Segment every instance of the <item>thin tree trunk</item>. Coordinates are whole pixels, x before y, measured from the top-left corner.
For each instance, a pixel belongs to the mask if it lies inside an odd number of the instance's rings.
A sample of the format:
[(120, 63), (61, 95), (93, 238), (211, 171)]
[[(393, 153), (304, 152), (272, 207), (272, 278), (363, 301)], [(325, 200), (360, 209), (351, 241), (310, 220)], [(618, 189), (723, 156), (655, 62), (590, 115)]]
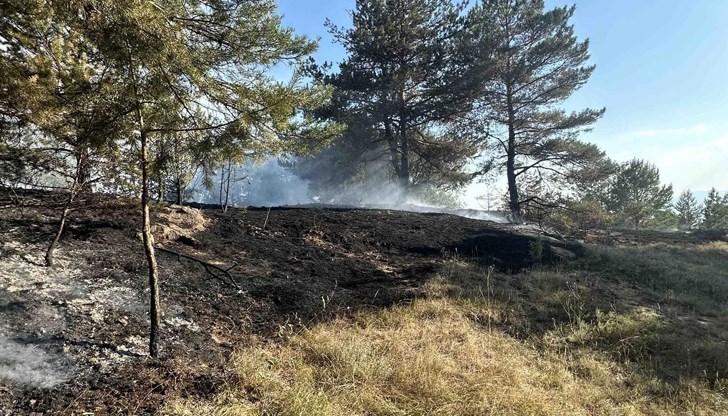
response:
[(137, 115), (140, 133), (142, 182), (141, 202), (143, 226), (142, 227), (142, 234), (144, 249), (148, 267), (150, 294), (150, 326), (149, 353), (151, 357), (156, 358), (159, 356), (159, 351), (160, 309), (160, 302), (158, 269), (151, 226), (150, 207), (149, 172), (148, 139), (145, 127), (142, 109), (142, 103), (139, 101), (138, 92), (135, 84), (135, 93), (137, 101)]
[(224, 180), (225, 170), (224, 166), (221, 166), (220, 171), (221, 169), (220, 178), (219, 199), (219, 204), (222, 210), (223, 208), (223, 200)]
[(60, 219), (59, 225), (54, 238), (47, 249), (45, 257), (46, 266), (50, 268), (54, 268), (54, 252), (59, 242), (65, 227), (66, 221), (70, 212), (70, 209), (75, 197), (77, 188), (83, 188), (83, 182), (79, 183), (80, 178), (82, 174), (82, 163), (83, 165), (82, 154), (77, 161), (77, 164), (72, 184), (66, 204), (64, 206)]
[[(141, 198), (142, 210), (143, 228), (142, 232), (145, 254), (147, 261), (149, 273), (150, 299), (150, 329), (149, 352), (151, 357), (158, 358), (158, 348), (160, 320), (160, 301), (158, 275), (158, 270), (154, 246), (153, 236), (151, 230), (151, 223), (149, 201), (149, 167), (147, 143), (147, 136), (142, 127), (141, 139), (142, 177), (142, 193)], [(140, 111), (140, 124), (142, 119)]]
[(176, 181), (176, 204), (181, 206), (184, 200), (184, 188), (182, 185), (182, 181), (180, 176), (177, 176)]
[(157, 180), (157, 201), (160, 205), (164, 200), (164, 189), (163, 180), (160, 174), (160, 176)]
[(232, 166), (232, 159), (228, 160), (227, 174), (227, 178), (225, 194), (225, 198), (223, 208), (223, 212), (227, 212), (228, 208), (231, 182)]
[(409, 152), (409, 144), (407, 134), (406, 106), (404, 94), (404, 91), (400, 91), (400, 127), (399, 131), (400, 139), (401, 156), (399, 182), (402, 194), (402, 202), (406, 202), (408, 195), (410, 183)]
[(158, 270), (151, 227), (151, 223), (149, 201), (149, 188), (147, 142), (146, 132), (141, 133), (142, 150), (142, 195), (141, 199), (142, 207), (143, 231), (142, 231), (145, 254), (147, 261), (149, 273), (150, 299), (150, 332), (149, 351), (151, 357), (158, 358), (158, 347), (160, 320), (160, 305), (158, 275)]
[(512, 98), (512, 89), (508, 85), (507, 90), (508, 122), (508, 137), (507, 156), (506, 169), (508, 185), (509, 199), (509, 206), (513, 222), (519, 224), (523, 223), (518, 191), (517, 186), (517, 178), (515, 170), (516, 145), (515, 120)]

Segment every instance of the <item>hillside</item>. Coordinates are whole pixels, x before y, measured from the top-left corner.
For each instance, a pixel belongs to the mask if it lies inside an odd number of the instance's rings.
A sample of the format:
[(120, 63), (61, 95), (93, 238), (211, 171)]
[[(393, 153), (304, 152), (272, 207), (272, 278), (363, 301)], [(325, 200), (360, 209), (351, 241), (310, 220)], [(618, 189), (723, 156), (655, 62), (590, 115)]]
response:
[(0, 202), (0, 374), (0, 413), (19, 414), (148, 414), (407, 414), (725, 414), (728, 410), (728, 394), (723, 376), (728, 373), (728, 243), (681, 234), (596, 232), (578, 236), (579, 242), (566, 242), (540, 235), (534, 230), (447, 215), (381, 210), (304, 208), (232, 210), (228, 211), (161, 205), (153, 208), (161, 276), (163, 323), (161, 360), (146, 357), (148, 289), (136, 203), (93, 197), (79, 203), (58, 252), (56, 269), (41, 267), (45, 246), (52, 236), (57, 214), (46, 202), (52, 194), (27, 194)]

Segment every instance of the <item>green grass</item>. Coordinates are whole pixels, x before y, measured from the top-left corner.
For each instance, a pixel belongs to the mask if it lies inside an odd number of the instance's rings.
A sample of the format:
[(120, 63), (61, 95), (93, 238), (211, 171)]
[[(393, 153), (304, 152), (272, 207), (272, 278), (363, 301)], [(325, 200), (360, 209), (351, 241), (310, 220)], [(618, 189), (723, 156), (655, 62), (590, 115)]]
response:
[(693, 247), (652, 246), (639, 248), (590, 248), (586, 258), (560, 269), (539, 268), (516, 275), (505, 275), (455, 259), (446, 262), (438, 275), (426, 285), (427, 295), (408, 304), (336, 318), (309, 328), (286, 328), (281, 339), (239, 349), (229, 364), (237, 379), (212, 400), (176, 399), (162, 413), (180, 415), (470, 415), (728, 415), (726, 294), (728, 290), (728, 245), (717, 243)]
[(606, 278), (636, 284), (643, 290), (650, 291), (658, 295), (661, 299), (678, 301), (695, 308), (698, 312), (719, 315), (725, 313), (728, 307), (728, 243), (716, 242), (697, 246), (654, 245), (648, 246), (621, 248), (598, 246), (588, 247), (586, 257), (575, 265), (578, 268), (597, 272)]

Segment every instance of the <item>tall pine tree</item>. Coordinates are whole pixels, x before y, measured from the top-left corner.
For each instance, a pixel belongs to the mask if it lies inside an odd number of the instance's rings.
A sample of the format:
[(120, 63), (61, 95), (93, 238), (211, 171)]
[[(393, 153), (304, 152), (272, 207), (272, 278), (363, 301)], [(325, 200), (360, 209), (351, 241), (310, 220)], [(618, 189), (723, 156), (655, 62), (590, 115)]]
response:
[(691, 190), (688, 189), (683, 192), (675, 203), (674, 207), (677, 213), (680, 228), (690, 231), (697, 227), (700, 221), (702, 213), (702, 210), (694, 196)]
[[(477, 154), (477, 144), (460, 135), (444, 133), (446, 125), (466, 114), (482, 85), (484, 71), (477, 70), (472, 55), (472, 36), (462, 3), (454, 3), (449, 0), (358, 0), (352, 15), (352, 28), (344, 29), (328, 24), (333, 36), (347, 51), (348, 56), (334, 76), (324, 76), (321, 70), (318, 75), (336, 88), (336, 105), (328, 115), (350, 125), (344, 140), (364, 141), (353, 145), (344, 145), (341, 149), (359, 151), (358, 159), (376, 161), (387, 160), (404, 196), (411, 186), (414, 174), (437, 171), (450, 176), (449, 180), (461, 183), (468, 179), (464, 176), (456, 177), (465, 160)], [(415, 169), (413, 161), (421, 166)], [(336, 155), (346, 158), (352, 155)], [(354, 128), (368, 133), (362, 134)]]
[(492, 150), (498, 163), (506, 171), (509, 206), (513, 222), (522, 222), (522, 204), (539, 204), (539, 199), (535, 196), (524, 198), (519, 194), (519, 183), (526, 177), (537, 177), (541, 180), (566, 182), (573, 171), (586, 167), (604, 156), (597, 147), (577, 140), (579, 133), (586, 131), (603, 115), (604, 110), (587, 109), (569, 114), (559, 106), (585, 84), (595, 68), (589, 64), (588, 41), (578, 41), (569, 22), (575, 11), (575, 7), (561, 7), (545, 12), (543, 0), (483, 0), (471, 13), (481, 26), (482, 43), (478, 53), (487, 62), (495, 61), (495, 73), (483, 91), (483, 107), (479, 109), (494, 125), (490, 133), (493, 143)]

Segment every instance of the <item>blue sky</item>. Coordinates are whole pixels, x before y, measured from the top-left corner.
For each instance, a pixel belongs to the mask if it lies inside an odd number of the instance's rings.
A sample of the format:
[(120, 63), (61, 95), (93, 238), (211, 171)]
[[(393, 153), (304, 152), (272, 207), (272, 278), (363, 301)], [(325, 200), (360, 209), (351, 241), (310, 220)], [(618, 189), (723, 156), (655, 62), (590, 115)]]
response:
[[(705, 190), (713, 186), (728, 191), (728, 22), (728, 0), (547, 0), (547, 7), (576, 4), (577, 10), (573, 22), (578, 37), (590, 39), (592, 62), (598, 66), (589, 83), (566, 103), (566, 109), (579, 109), (584, 107), (607, 108), (606, 115), (584, 139), (596, 143), (614, 159), (622, 161), (637, 157), (648, 159), (659, 166), (663, 181), (673, 183), (676, 193), (684, 189)], [(295, 29), (297, 33), (321, 39), (317, 60), (340, 61), (345, 55), (340, 46), (334, 44), (323, 26), (327, 18), (337, 25), (348, 26), (350, 22), (349, 10), (353, 8), (354, 0), (280, 0), (280, 11), (284, 16), (284, 24)]]

